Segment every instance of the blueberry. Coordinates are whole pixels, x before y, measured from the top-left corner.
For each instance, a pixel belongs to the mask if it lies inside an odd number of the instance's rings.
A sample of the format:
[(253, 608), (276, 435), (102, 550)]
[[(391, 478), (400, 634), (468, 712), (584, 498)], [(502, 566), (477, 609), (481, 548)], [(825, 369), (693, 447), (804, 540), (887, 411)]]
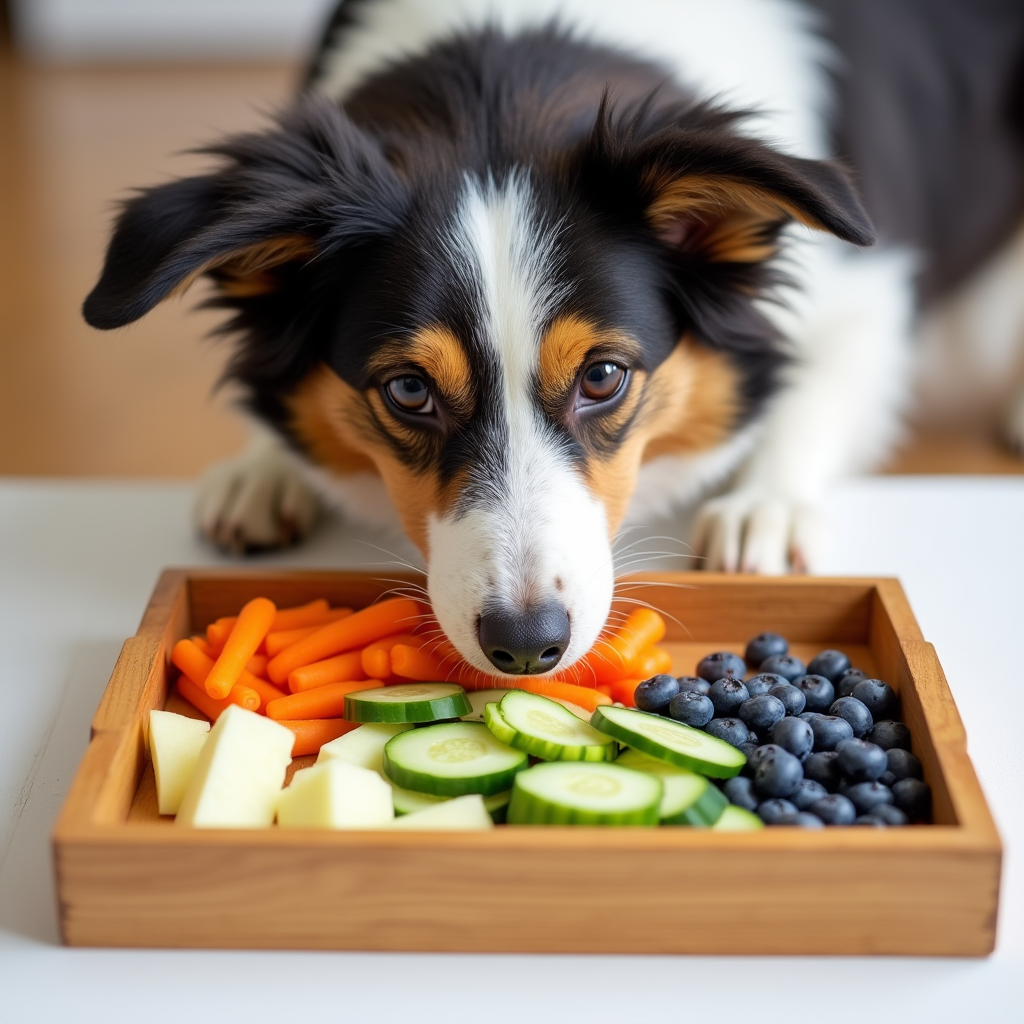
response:
[(814, 742), (814, 735), (813, 730), (809, 723), (799, 718), (785, 717), (776, 724), (772, 733), (773, 742), (802, 761), (806, 760), (813, 750)]
[(784, 750), (777, 744), (763, 744), (756, 747), (754, 751), (748, 755), (748, 763), (752, 768), (756, 769), (763, 759)]
[(732, 677), (724, 677), (717, 680), (711, 685), (708, 695), (715, 709), (715, 716), (720, 717), (728, 717), (735, 714), (742, 703), (749, 699), (749, 694), (743, 682), (739, 679)]
[(714, 716), (714, 706), (708, 697), (694, 691), (682, 691), (672, 698), (668, 706), (668, 715), (673, 719), (695, 728), (703, 728)]
[(664, 674), (658, 674), (642, 682), (635, 688), (634, 699), (637, 708), (643, 711), (661, 713), (666, 710), (671, 700), (680, 692), (679, 682), (672, 676)]
[(705, 732), (737, 747), (747, 742), (749, 734), (749, 729), (740, 719), (726, 717), (713, 719), (705, 727)]
[(758, 670), (762, 673), (771, 673), (779, 675), (791, 682), (805, 675), (806, 669), (802, 661), (788, 654), (768, 656), (760, 665)]
[(920, 779), (924, 777), (921, 764), (917, 757), (908, 750), (896, 747), (886, 750), (888, 770), (895, 777), (894, 781), (900, 781), (907, 778), (913, 778)]
[(805, 697), (805, 710), (811, 712), (826, 712), (835, 700), (833, 684), (826, 678), (818, 675), (805, 675), (792, 683), (795, 687), (802, 691)]
[(873, 717), (876, 721), (894, 717), (898, 710), (898, 700), (895, 693), (890, 686), (881, 680), (873, 679), (865, 679), (857, 683), (853, 689), (852, 696), (863, 702), (871, 712)]
[(819, 783), (805, 777), (794, 792), (788, 799), (800, 810), (808, 810), (812, 804), (828, 795), (828, 791)]
[(873, 813), (859, 815), (853, 823), (853, 825), (880, 828), (888, 827), (886, 821), (880, 816)]
[(829, 708), (829, 714), (843, 718), (851, 724), (854, 736), (859, 739), (864, 738), (874, 724), (872, 715), (865, 705), (853, 696), (838, 698)]
[(898, 780), (892, 771), (888, 770), (877, 780), (884, 785), (891, 789), (893, 784)]
[(824, 676), (834, 683), (850, 668), (850, 661), (847, 655), (840, 651), (832, 649), (822, 651), (808, 663), (807, 668), (808, 674)]
[(712, 683), (728, 676), (732, 676), (742, 680), (747, 669), (744, 660), (731, 652), (717, 652), (707, 656), (698, 663), (695, 675)]
[(739, 707), (739, 716), (750, 728), (764, 734), (770, 734), (775, 724), (786, 717), (786, 708), (780, 700), (768, 694), (763, 694), (759, 696), (752, 696)]
[(840, 697), (852, 696), (854, 687), (861, 681), (868, 678), (867, 674), (860, 669), (856, 668), (850, 668), (834, 683), (837, 695)]
[(843, 826), (852, 824), (857, 815), (857, 811), (853, 803), (845, 796), (838, 794), (831, 794), (825, 796), (812, 804), (808, 809), (822, 820), (826, 825)]
[(824, 828), (824, 822), (813, 813), (803, 812), (798, 812), (794, 814), (787, 814), (778, 816), (772, 823), (775, 826), (794, 826), (803, 828), (820, 829)]
[(901, 748), (908, 751), (911, 749), (911, 740), (910, 731), (904, 723), (890, 720), (884, 720), (874, 724), (867, 737), (871, 742), (876, 744), (886, 751), (895, 748)]
[(784, 655), (788, 653), (789, 647), (788, 641), (779, 634), (768, 632), (763, 632), (754, 637), (748, 642), (745, 652), (745, 661), (750, 667), (755, 668), (760, 665), (769, 657), (777, 655)]
[(787, 797), (795, 791), (803, 777), (803, 770), (799, 760), (787, 751), (779, 749), (762, 758), (754, 770), (754, 784), (758, 794), (766, 798)]
[(902, 826), (908, 824), (908, 817), (895, 805), (882, 803), (875, 806), (872, 810), (871, 815), (881, 818), (888, 826)]
[(887, 769), (887, 761), (884, 750), (873, 743), (855, 738), (842, 741), (835, 747), (838, 755), (837, 763), (840, 769), (852, 782), (868, 782), (877, 780)]
[(727, 780), (723, 786), (723, 791), (730, 802), (752, 812), (756, 810), (759, 802), (754, 790), (752, 780), (739, 774)]
[(881, 803), (894, 803), (894, 793), (877, 781), (856, 783), (845, 790), (845, 794), (854, 805), (860, 814), (869, 814), (875, 806)]
[(892, 795), (896, 806), (907, 815), (911, 821), (921, 821), (929, 819), (931, 814), (931, 791), (929, 786), (923, 781), (913, 778), (906, 778), (895, 783), (892, 789)]
[(781, 700), (786, 709), (787, 715), (793, 716), (798, 715), (805, 710), (806, 698), (803, 691), (787, 682), (783, 681), (769, 689), (769, 694)]
[(809, 724), (814, 734), (814, 752), (833, 751), (839, 743), (844, 740), (853, 738), (853, 728), (844, 718), (812, 712), (806, 712), (798, 717)]
[(803, 764), (805, 777), (821, 784), (826, 790), (833, 792), (837, 789), (842, 777), (836, 762), (838, 755), (833, 751), (826, 751), (811, 754)]
[(768, 674), (755, 676), (745, 681), (744, 685), (746, 686), (750, 698), (767, 694), (774, 684), (771, 680), (778, 678)]
[(677, 680), (680, 692), (689, 691), (697, 692), (701, 694), (707, 695), (711, 685), (707, 680), (695, 677), (680, 676)]
[(766, 824), (771, 825), (784, 815), (797, 814), (797, 808), (786, 799), (769, 799), (759, 805), (756, 812)]
[(750, 764), (750, 760), (754, 752), (759, 745), (749, 740), (738, 744), (734, 744), (744, 755), (747, 759), (747, 763), (741, 771), (748, 775), (752, 775), (753, 769)]

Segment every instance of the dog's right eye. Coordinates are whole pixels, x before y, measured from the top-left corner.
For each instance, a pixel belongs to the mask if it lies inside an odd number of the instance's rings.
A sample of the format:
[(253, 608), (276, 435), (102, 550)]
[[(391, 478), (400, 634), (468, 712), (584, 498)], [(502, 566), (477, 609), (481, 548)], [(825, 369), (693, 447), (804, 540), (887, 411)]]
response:
[(400, 410), (404, 412), (425, 415), (434, 412), (434, 401), (428, 384), (422, 377), (410, 375), (396, 378), (387, 383), (385, 387), (388, 396)]

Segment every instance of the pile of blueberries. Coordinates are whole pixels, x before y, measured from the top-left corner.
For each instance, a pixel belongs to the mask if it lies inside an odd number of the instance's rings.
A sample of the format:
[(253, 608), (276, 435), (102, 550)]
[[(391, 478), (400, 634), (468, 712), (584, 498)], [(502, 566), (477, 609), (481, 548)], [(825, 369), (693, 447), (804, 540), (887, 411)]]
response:
[[(748, 760), (743, 773), (721, 784), (729, 801), (756, 813), (766, 824), (818, 828), (828, 825), (898, 826), (931, 820), (931, 791), (922, 778), (922, 764), (912, 752), (910, 731), (899, 719), (898, 697), (889, 685), (851, 666), (850, 659), (839, 650), (823, 650), (806, 665), (790, 654), (787, 639), (767, 631), (749, 640), (744, 659), (730, 652), (716, 652), (699, 661), (695, 676), (657, 675), (637, 685), (635, 706), (702, 730), (743, 750)], [(744, 681), (748, 667), (758, 673)]]

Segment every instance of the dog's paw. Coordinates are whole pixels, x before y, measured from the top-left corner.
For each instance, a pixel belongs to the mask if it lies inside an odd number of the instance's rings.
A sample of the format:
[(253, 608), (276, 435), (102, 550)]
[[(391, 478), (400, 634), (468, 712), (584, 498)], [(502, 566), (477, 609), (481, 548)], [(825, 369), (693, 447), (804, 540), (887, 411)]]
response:
[(802, 573), (812, 572), (821, 561), (826, 531), (821, 512), (814, 506), (759, 492), (741, 490), (708, 500), (696, 517), (692, 542), (700, 567), (708, 571), (740, 572), (779, 575), (789, 572)]
[(314, 525), (320, 509), (319, 499), (286, 453), (274, 442), (259, 442), (240, 457), (212, 467), (201, 482), (195, 508), (195, 522), (201, 534), (218, 547), (238, 554), (285, 547), (300, 541)]
[(1004, 419), (1004, 435), (1007, 443), (1013, 452), (1020, 457), (1024, 457), (1024, 391), (1020, 391), (1015, 397), (1008, 410)]

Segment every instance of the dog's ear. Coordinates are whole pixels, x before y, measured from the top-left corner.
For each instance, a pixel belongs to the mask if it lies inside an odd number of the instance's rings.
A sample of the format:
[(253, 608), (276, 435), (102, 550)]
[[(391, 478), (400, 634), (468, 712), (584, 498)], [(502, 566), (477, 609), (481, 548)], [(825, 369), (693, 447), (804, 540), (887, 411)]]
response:
[(736, 133), (731, 124), (739, 118), (711, 108), (692, 108), (676, 118), (652, 117), (647, 108), (617, 117), (605, 101), (582, 156), (580, 168), (590, 183), (598, 182), (604, 200), (640, 215), (663, 243), (679, 253), (718, 263), (759, 264), (774, 255), (779, 231), (787, 222), (796, 221), (862, 247), (874, 243), (874, 231), (846, 170), (835, 162), (806, 160), (781, 153), (765, 143)]
[(280, 120), (273, 131), (235, 137), (205, 150), (225, 160), (221, 171), (146, 189), (123, 205), (100, 279), (84, 303), (83, 314), (92, 327), (112, 329), (136, 321), (169, 295), (181, 293), (204, 273), (216, 281), (225, 300), (249, 298), (273, 291), (284, 269), (395, 229), (406, 206), (405, 188), (373, 139), (355, 126), (338, 107), (323, 100), (310, 100)]

